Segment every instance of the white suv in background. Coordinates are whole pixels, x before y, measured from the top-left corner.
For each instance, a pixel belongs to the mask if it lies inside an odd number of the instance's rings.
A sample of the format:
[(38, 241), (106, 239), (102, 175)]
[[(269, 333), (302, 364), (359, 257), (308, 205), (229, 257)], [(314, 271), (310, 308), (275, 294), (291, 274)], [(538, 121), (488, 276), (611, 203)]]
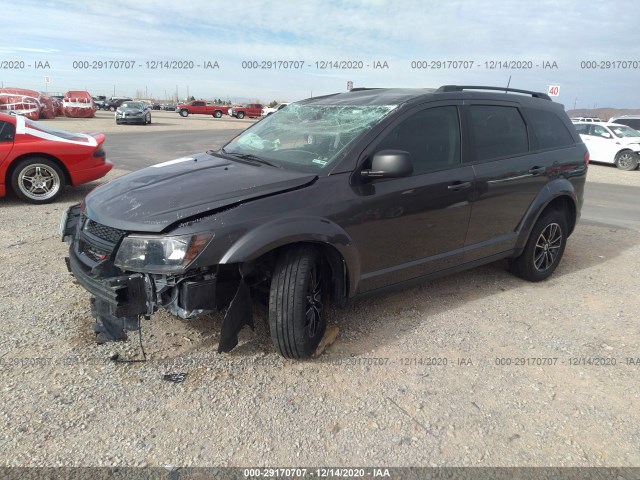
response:
[(613, 117), (608, 121), (611, 123), (616, 123), (626, 125), (636, 130), (640, 130), (640, 115), (622, 115), (624, 116)]
[(626, 170), (635, 170), (638, 166), (640, 159), (639, 155), (640, 151), (640, 132), (637, 131), (625, 125), (606, 122), (576, 122), (574, 126), (587, 147), (589, 151), (591, 161), (610, 163), (615, 164), (619, 169)]
[(574, 123), (583, 122), (599, 122), (603, 121), (600, 118), (596, 117), (571, 117), (571, 121)]

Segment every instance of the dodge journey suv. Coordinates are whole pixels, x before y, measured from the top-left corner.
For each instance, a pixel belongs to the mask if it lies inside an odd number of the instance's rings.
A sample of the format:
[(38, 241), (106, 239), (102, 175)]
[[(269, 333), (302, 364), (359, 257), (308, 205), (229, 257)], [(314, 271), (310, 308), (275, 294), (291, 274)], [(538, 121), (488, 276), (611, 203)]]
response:
[(325, 331), (327, 301), (339, 306), (356, 296), (419, 278), (427, 279), (507, 258), (512, 272), (528, 281), (544, 281), (556, 268), (580, 215), (589, 154), (562, 107), (543, 93), (492, 87), (443, 86), (437, 89), (360, 89), (296, 102), (248, 128), (221, 148), (161, 163), (121, 177), (93, 190), (80, 205), (72, 206), (61, 219), (61, 236), (70, 243), (67, 267), (90, 295), (98, 342), (124, 339), (161, 307), (184, 319), (225, 309), (218, 351), (229, 351), (237, 345), (237, 334), (244, 325), (253, 326), (252, 302), (268, 305), (268, 322), (275, 350), (287, 358), (302, 358), (313, 354)]

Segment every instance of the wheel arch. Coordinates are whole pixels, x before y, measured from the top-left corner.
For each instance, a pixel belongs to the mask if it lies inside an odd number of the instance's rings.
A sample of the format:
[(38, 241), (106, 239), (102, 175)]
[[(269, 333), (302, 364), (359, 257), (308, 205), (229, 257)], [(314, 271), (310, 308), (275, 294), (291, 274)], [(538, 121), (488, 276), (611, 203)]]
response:
[(338, 225), (325, 219), (319, 218), (289, 218), (276, 220), (249, 232), (235, 242), (220, 259), (219, 264), (230, 264), (256, 261), (269, 255), (276, 255), (283, 249), (302, 244), (311, 244), (320, 251), (331, 268), (333, 277), (337, 284), (334, 293), (334, 299), (339, 301), (343, 296), (345, 300), (355, 294), (360, 276), (360, 257), (356, 247), (347, 233)]
[(552, 209), (567, 213), (566, 216), (568, 231), (568, 236), (572, 233), (579, 218), (578, 211), (579, 200), (573, 184), (565, 179), (550, 183), (532, 203), (523, 219), (518, 227), (520, 234), (517, 241), (515, 250), (515, 256), (520, 255), (525, 247), (530, 234), (539, 218)]
[(55, 156), (47, 153), (33, 152), (28, 152), (13, 159), (6, 172), (5, 179), (5, 185), (11, 188), (11, 178), (19, 163), (26, 159), (33, 158), (45, 158), (54, 162), (60, 168), (64, 175), (64, 180), (66, 185), (71, 185), (72, 183), (71, 177), (69, 171), (61, 160)]

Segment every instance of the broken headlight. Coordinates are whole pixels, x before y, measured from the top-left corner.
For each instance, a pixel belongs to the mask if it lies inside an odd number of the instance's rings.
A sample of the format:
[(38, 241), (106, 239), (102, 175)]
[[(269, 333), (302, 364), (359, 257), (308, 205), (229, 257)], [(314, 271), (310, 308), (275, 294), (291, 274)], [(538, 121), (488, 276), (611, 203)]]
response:
[(115, 265), (123, 270), (140, 271), (151, 273), (181, 273), (200, 254), (213, 238), (214, 234), (210, 232), (205, 233), (175, 236), (153, 236), (131, 235), (124, 238), (116, 254)]

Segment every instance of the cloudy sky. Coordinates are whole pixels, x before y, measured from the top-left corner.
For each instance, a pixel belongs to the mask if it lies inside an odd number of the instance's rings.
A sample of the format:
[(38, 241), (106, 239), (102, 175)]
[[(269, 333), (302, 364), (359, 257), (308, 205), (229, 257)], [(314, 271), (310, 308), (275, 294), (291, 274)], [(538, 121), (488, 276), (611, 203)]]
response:
[[(487, 0), (480, 2), (469, 0), (350, 0), (265, 0), (172, 2), (163, 0), (91, 0), (24, 0), (4, 2), (0, 38), (0, 84), (62, 93), (71, 89), (88, 89), (93, 95), (144, 96), (162, 99), (173, 95), (231, 99), (290, 100), (346, 90), (348, 80), (356, 86), (399, 87), (435, 87), (445, 84), (473, 84), (507, 86), (544, 91), (551, 85), (560, 85), (559, 101), (569, 108), (605, 107), (640, 108), (640, 29), (636, 28), (640, 7), (635, 0), (535, 0)], [(185, 69), (167, 69), (164, 62), (181, 61)], [(279, 61), (298, 62), (300, 68), (286, 69)], [(252, 64), (268, 67), (271, 60), (278, 68), (242, 68)], [(113, 62), (128, 62), (129, 68), (114, 68)], [(217, 62), (219, 68), (204, 69)]]

